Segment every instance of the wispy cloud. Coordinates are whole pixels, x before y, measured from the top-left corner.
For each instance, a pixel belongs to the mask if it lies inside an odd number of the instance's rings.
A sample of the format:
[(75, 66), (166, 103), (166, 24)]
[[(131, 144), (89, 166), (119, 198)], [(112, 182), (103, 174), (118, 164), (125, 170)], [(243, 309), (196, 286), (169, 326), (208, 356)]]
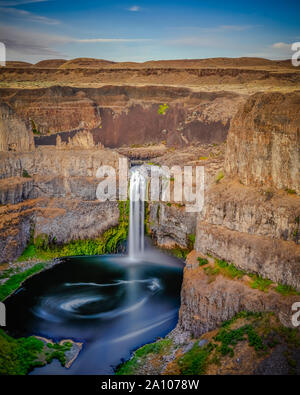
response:
[(199, 29), (203, 32), (211, 33), (214, 32), (216, 33), (221, 32), (219, 33), (228, 32), (239, 32), (251, 29), (255, 26), (252, 25), (221, 25), (214, 27), (201, 28)]
[(136, 5), (133, 5), (135, 6), (131, 6), (129, 9), (128, 7), (128, 11), (135, 12), (141, 11), (141, 7)]
[(245, 54), (245, 56), (260, 57), (277, 60), (280, 59), (290, 59), (293, 52), (291, 48), (292, 44), (292, 43), (277, 42), (265, 47), (260, 47), (257, 52), (254, 52)]
[(271, 47), (276, 49), (280, 49), (291, 50), (292, 43), (291, 43), (277, 42), (279, 43), (274, 43)]
[(0, 10), (1, 14), (12, 16), (12, 17), (21, 18), (31, 22), (36, 22), (51, 25), (55, 25), (59, 23), (59, 21), (57, 20), (38, 15), (35, 14), (28, 11), (23, 10), (15, 8), (5, 7), (0, 7)]
[(55, 35), (43, 33), (38, 33), (34, 31), (18, 29), (3, 24), (0, 28), (0, 33), (1, 41), (5, 43), (7, 50), (9, 59), (26, 59), (32, 62), (36, 59), (46, 58), (69, 57), (58, 49), (62, 48), (66, 44), (83, 44), (90, 45), (98, 43), (107, 44), (135, 43), (151, 41), (151, 39), (137, 38), (79, 38), (60, 35)]
[(139, 42), (154, 41), (151, 39), (136, 38), (132, 39), (114, 38), (104, 38), (84, 39), (80, 39), (70, 38), (70, 42), (85, 43), (120, 43), (125, 42), (123, 43), (134, 42)]
[(0, 6), (10, 6), (8, 7), (22, 5), (26, 4), (35, 3), (46, 2), (50, 0), (17, 0), (8, 1), (10, 0), (4, 1), (0, 0)]

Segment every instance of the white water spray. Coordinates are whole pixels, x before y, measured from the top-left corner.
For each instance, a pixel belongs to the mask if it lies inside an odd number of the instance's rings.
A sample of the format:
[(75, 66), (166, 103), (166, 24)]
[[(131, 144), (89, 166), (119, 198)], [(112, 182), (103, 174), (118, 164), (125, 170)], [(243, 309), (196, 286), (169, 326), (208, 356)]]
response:
[(130, 197), (130, 208), (129, 231), (129, 256), (132, 260), (143, 254), (144, 250), (144, 224), (145, 208), (145, 204), (147, 181), (147, 177), (145, 173), (141, 167), (136, 167), (131, 170), (129, 199)]

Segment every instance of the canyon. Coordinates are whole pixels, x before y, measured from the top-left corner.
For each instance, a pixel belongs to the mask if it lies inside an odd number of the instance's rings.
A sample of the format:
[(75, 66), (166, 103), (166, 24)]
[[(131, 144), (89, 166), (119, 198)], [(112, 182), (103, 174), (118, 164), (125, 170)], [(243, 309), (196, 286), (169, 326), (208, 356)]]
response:
[[(102, 164), (118, 168), (119, 159), (127, 157), (132, 165), (145, 163), (160, 166), (205, 166), (205, 202), (203, 210), (198, 214), (186, 212), (185, 205), (174, 202), (149, 202), (146, 215), (148, 234), (160, 248), (181, 251), (184, 257), (188, 254), (184, 271), (179, 319), (174, 335), (175, 339), (199, 338), (244, 310), (260, 313), (274, 312), (282, 325), (291, 329), (291, 305), (299, 300), (300, 284), (300, 247), (299, 242), (300, 194), (300, 73), (285, 62), (243, 59), (211, 59), (200, 61), (147, 62), (143, 64), (123, 64), (85, 59), (70, 61), (49, 61), (37, 65), (9, 64), (0, 71), (0, 265), (13, 267), (28, 245), (42, 238), (60, 247), (72, 242), (97, 239), (110, 229), (118, 226), (122, 213), (118, 202), (99, 202), (95, 196), (98, 182), (96, 171)], [(217, 262), (232, 266), (242, 273), (239, 278), (228, 278)], [(253, 288), (253, 278), (269, 281), (269, 290)], [(280, 286), (291, 291), (286, 296), (275, 291)], [(209, 271), (199, 266), (199, 259), (207, 260)], [(166, 104), (165, 114), (158, 111)]]

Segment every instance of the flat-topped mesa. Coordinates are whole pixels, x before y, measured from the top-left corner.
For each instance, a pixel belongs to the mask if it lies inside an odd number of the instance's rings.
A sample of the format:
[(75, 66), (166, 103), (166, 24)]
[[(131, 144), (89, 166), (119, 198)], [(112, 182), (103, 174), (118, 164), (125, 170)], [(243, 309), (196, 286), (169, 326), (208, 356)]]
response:
[(288, 189), (300, 193), (300, 176), (299, 172), (300, 162), (299, 148), (300, 144), (300, 91), (285, 94), (279, 93), (258, 93), (250, 97), (244, 106), (240, 109), (232, 120), (228, 136), (225, 163), (226, 172), (231, 176), (236, 176), (245, 185), (266, 185), (280, 189)]

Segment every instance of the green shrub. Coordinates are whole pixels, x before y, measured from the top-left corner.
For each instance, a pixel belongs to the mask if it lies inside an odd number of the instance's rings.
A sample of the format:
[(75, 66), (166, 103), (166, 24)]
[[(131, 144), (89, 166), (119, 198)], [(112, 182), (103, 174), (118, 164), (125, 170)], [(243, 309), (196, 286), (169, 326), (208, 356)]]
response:
[(209, 263), (207, 259), (199, 257), (197, 259), (199, 263), (199, 266), (204, 266), (208, 264)]
[(216, 183), (219, 183), (224, 177), (224, 172), (222, 171), (220, 171), (217, 176), (216, 181)]
[(160, 105), (158, 110), (158, 114), (161, 115), (165, 115), (167, 110), (169, 109), (169, 106), (166, 104), (162, 104), (164, 105)]
[(27, 171), (27, 170), (24, 169), (22, 173), (22, 177), (25, 178), (31, 178), (31, 177)]

